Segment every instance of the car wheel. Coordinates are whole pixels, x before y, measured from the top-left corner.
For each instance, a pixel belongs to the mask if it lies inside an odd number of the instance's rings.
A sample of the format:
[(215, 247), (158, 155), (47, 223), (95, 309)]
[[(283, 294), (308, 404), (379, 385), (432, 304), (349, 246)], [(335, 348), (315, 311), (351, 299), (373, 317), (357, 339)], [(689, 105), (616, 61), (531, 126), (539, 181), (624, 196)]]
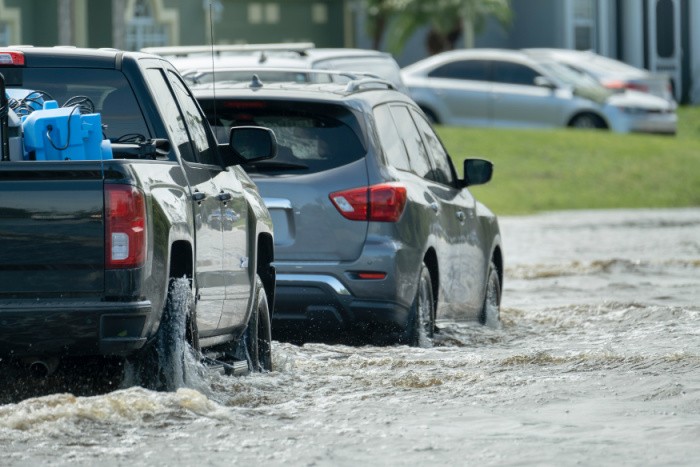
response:
[(580, 129), (606, 129), (607, 127), (603, 119), (599, 116), (592, 113), (582, 113), (573, 118), (570, 123), (570, 127)]
[(272, 371), (272, 351), (271, 322), (268, 302), (264, 287), (260, 278), (256, 278), (256, 290), (255, 305), (243, 337), (245, 344), (250, 371)]
[(408, 327), (406, 335), (406, 342), (412, 346), (429, 346), (434, 334), (435, 322), (435, 307), (431, 276), (428, 267), (423, 263), (420, 270), (418, 278), (418, 285), (416, 293), (411, 309)]
[(199, 351), (199, 342), (195, 316), (194, 297), (188, 278), (170, 279), (168, 295), (155, 342), (138, 357), (135, 363), (135, 371), (138, 383), (150, 389), (172, 391), (185, 386), (191, 378), (190, 372), (195, 370), (193, 363), (198, 361)]
[(479, 322), (490, 327), (495, 328), (499, 327), (500, 323), (501, 285), (497, 267), (492, 261), (489, 267), (487, 278), (485, 299), (483, 305), (479, 318)]

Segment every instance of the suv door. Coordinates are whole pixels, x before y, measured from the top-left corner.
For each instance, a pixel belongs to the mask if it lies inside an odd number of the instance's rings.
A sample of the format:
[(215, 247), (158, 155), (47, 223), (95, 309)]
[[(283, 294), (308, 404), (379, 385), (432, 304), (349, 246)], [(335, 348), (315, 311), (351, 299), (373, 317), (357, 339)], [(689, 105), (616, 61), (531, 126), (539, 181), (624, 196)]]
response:
[(367, 222), (349, 220), (338, 213), (328, 196), (334, 192), (368, 186), (368, 178), (365, 158), (366, 150), (357, 118), (351, 110), (339, 105), (288, 100), (258, 100), (254, 97), (249, 99), (201, 99), (202, 105), (210, 117), (215, 113), (220, 124), (226, 128), (243, 125), (256, 125), (273, 129), (278, 143), (278, 152), (275, 158), (244, 166), (245, 170), (255, 182), (263, 196), (272, 219), (275, 233), (275, 258), (278, 265), (287, 261), (350, 261), (360, 257), (367, 233)]
[(251, 281), (248, 266), (249, 262), (248, 219), (247, 205), (242, 184), (232, 169), (223, 168), (213, 139), (199, 106), (180, 77), (172, 71), (168, 73), (175, 93), (182, 108), (198, 162), (208, 165), (214, 188), (213, 198), (218, 201), (218, 226), (222, 235), (222, 248), (220, 252), (221, 265), (221, 278), (225, 292), (222, 314), (218, 327), (226, 328), (245, 322), (248, 302), (251, 295)]
[(493, 60), (491, 64), (493, 85), (492, 90), (493, 126), (511, 126), (556, 127), (564, 125), (562, 110), (562, 102), (555, 91), (547, 87), (535, 85), (535, 78), (543, 75), (535, 69), (524, 64), (502, 60)]
[(430, 232), (434, 239), (433, 243), (438, 259), (441, 304), (443, 307), (440, 311), (442, 317), (462, 317), (467, 308), (472, 314), (481, 294), (481, 290), (473, 291), (483, 280), (483, 255), (479, 246), (475, 208), (475, 200), (468, 191), (457, 188), (455, 174), (447, 154), (437, 136), (423, 116), (414, 110), (402, 105), (391, 105), (391, 111), (401, 136), (405, 144), (413, 172), (421, 178), (423, 196), (428, 202), (431, 211), (425, 215), (423, 221), (429, 224), (420, 230)]
[[(479, 312), (481, 306), (480, 299), (482, 295), (480, 285), (484, 283), (485, 268), (483, 251), (485, 246), (481, 244), (480, 228), (476, 213), (476, 201), (467, 189), (457, 188), (457, 177), (449, 155), (426, 119), (414, 109), (410, 110), (417, 127), (427, 154), (433, 167), (433, 172), (427, 177), (432, 183), (428, 186), (439, 205), (439, 213), (440, 223), (445, 233), (445, 248), (437, 252), (442, 265), (448, 265), (442, 278), (443, 302), (447, 304), (451, 313), (458, 314), (466, 307)], [(443, 310), (443, 317), (448, 317), (447, 310)]]
[(221, 203), (217, 197), (218, 191), (213, 181), (218, 168), (197, 159), (197, 154), (188, 130), (187, 121), (172, 91), (162, 68), (152, 68), (147, 70), (147, 80), (154, 94), (156, 104), (165, 124), (173, 148), (178, 153), (190, 187), (195, 229), (195, 243), (194, 247), (195, 263), (195, 281), (197, 300), (197, 323), (200, 334), (218, 328), (225, 297), (225, 283), (222, 279), (222, 234), (220, 221), (221, 213)]

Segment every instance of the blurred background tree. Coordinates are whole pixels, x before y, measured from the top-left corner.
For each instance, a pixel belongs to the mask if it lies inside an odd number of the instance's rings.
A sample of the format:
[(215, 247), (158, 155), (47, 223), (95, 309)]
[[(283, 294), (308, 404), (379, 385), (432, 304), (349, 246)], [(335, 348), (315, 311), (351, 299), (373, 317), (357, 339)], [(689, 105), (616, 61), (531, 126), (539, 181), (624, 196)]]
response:
[(510, 0), (367, 0), (368, 32), (372, 38), (375, 50), (379, 48), (385, 35), (388, 35), (387, 47), (394, 53), (400, 53), (408, 40), (419, 30), (427, 26), (426, 49), (432, 55), (447, 50), (454, 49), (458, 44), (458, 39), (463, 38), (463, 47), (468, 48), (474, 47), (474, 36), (482, 30), (489, 18), (494, 18), (506, 27), (510, 24), (512, 16)]

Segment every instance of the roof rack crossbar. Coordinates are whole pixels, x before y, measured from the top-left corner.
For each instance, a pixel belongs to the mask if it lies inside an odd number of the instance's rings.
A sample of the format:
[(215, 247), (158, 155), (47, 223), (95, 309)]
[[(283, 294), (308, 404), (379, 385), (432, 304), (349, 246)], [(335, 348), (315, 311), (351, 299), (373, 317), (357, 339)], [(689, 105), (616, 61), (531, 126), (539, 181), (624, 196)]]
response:
[(224, 44), (212, 45), (174, 46), (152, 47), (141, 48), (141, 52), (164, 56), (187, 56), (191, 54), (210, 53), (213, 49), (214, 53), (229, 52), (284, 51), (302, 54), (309, 49), (315, 48), (314, 42), (297, 42), (295, 43), (246, 44)]
[(348, 83), (345, 89), (347, 93), (352, 93), (368, 89), (373, 89), (373, 87), (369, 87), (367, 86), (381, 85), (386, 87), (386, 89), (397, 90), (394, 84), (386, 80), (376, 77), (371, 76), (369, 77), (364, 77), (359, 79), (355, 79), (349, 82)]

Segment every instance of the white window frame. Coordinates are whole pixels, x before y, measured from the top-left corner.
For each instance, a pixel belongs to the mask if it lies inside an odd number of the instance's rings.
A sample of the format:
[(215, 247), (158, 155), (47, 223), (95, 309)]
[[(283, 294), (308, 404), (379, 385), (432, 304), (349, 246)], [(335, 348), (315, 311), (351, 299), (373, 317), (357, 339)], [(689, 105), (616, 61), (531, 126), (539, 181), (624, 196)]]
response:
[(12, 8), (5, 6), (5, 0), (0, 0), (0, 23), (4, 30), (0, 35), (0, 46), (12, 45), (21, 43), (21, 12), (20, 8), (14, 7)]

